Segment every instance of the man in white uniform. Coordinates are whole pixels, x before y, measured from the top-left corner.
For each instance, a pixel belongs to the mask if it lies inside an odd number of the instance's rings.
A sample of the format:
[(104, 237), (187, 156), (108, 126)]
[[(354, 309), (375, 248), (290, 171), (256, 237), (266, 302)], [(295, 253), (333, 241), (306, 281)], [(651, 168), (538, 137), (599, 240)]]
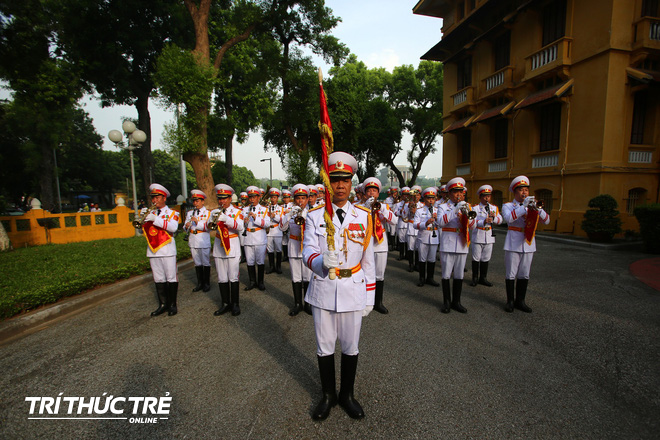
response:
[(472, 208), (477, 214), (477, 226), (472, 235), (472, 241), (471, 245), (472, 255), (472, 278), (471, 287), (480, 284), (491, 288), (493, 284), (487, 280), (488, 264), (491, 258), (493, 245), (495, 242), (495, 237), (493, 233), (492, 226), (496, 224), (498, 225), (502, 223), (502, 217), (499, 212), (498, 208), (490, 203), (493, 188), (489, 185), (483, 185), (478, 189), (477, 194), (480, 200), (479, 204), (473, 206)]
[(226, 184), (219, 184), (215, 187), (219, 208), (211, 211), (211, 218), (216, 220), (215, 232), (215, 241), (213, 251), (221, 296), (222, 306), (213, 315), (218, 316), (230, 311), (233, 316), (240, 315), (239, 296), (239, 267), (241, 254), (239, 237), (244, 229), (242, 211), (230, 203), (234, 190)]
[(283, 235), (281, 230), (278, 226), (283, 215), (283, 208), (278, 204), (280, 195), (280, 190), (277, 188), (271, 188), (269, 191), (269, 199), (268, 214), (271, 226), (268, 230), (267, 235), (267, 251), (269, 263), (269, 268), (266, 274), (269, 274), (275, 272), (281, 275), (282, 251), (282, 239)]
[[(317, 356), (323, 393), (323, 397), (313, 412), (313, 419), (322, 420), (327, 417), (332, 407), (339, 403), (351, 418), (364, 418), (364, 410), (353, 397), (353, 393), (358, 357), (358, 347), (362, 318), (373, 309), (375, 286), (374, 252), (371, 244), (372, 224), (369, 209), (351, 204), (348, 200), (351, 190), (351, 179), (357, 168), (357, 161), (350, 155), (343, 152), (334, 152), (328, 156), (330, 183), (333, 191), (332, 202), (334, 234), (333, 249), (328, 249), (325, 207), (310, 210), (306, 218), (303, 251), (303, 261), (312, 270), (313, 274), (305, 300), (312, 306), (317, 345)], [(341, 363), (341, 387), (338, 397), (336, 393), (334, 359), (336, 340), (340, 342), (342, 354)]]
[(244, 234), (244, 245), (248, 270), (249, 284), (244, 290), (249, 291), (256, 287), (260, 290), (265, 290), (264, 280), (265, 270), (265, 258), (267, 242), (267, 236), (265, 228), (272, 226), (267, 212), (267, 208), (259, 204), (261, 191), (257, 186), (248, 186), (247, 191), (250, 205), (243, 209), (243, 216), (245, 229)]
[[(285, 188), (282, 192), (282, 197), (283, 205), (282, 203), (283, 214), (285, 215), (289, 213), (293, 207), (293, 203), (291, 200), (291, 191)], [(288, 244), (289, 238), (288, 234), (284, 231), (282, 238), (282, 262), (288, 262)]]
[[(457, 177), (447, 183), (449, 199), (446, 203), (440, 206), (437, 223), (442, 228), (441, 243), (442, 285), (443, 295), (443, 305), (441, 309), (441, 313), (449, 313), (451, 308), (461, 313), (467, 313), (467, 309), (463, 307), (460, 300), (461, 296), (465, 265), (470, 241), (469, 231), (476, 226), (476, 214), (471, 219), (466, 213), (469, 209), (469, 205), (464, 201), (465, 195), (465, 179)], [(450, 280), (453, 276), (453, 285), (450, 291)]]
[(406, 255), (406, 238), (408, 218), (404, 216), (404, 209), (409, 202), (410, 194), (410, 187), (402, 187), (401, 192), (402, 196), (400, 201), (395, 206), (394, 213), (398, 218), (396, 229), (396, 233), (398, 245), (399, 255), (396, 261), (400, 261), (404, 259)]
[(187, 214), (183, 229), (189, 234), (188, 242), (194, 262), (197, 280), (197, 285), (191, 290), (195, 292), (202, 290), (207, 293), (210, 289), (210, 254), (211, 246), (210, 235), (207, 228), (207, 223), (209, 216), (209, 212), (204, 205), (205, 203), (206, 194), (200, 190), (195, 189), (191, 191), (191, 196), (193, 204), (193, 209), (189, 210)]
[(437, 287), (440, 284), (434, 280), (434, 274), (437, 251), (439, 243), (439, 238), (437, 222), (438, 210), (434, 206), (436, 200), (437, 194), (435, 187), (430, 187), (423, 190), (422, 194), (424, 202), (424, 206), (416, 211), (413, 223), (414, 227), (419, 230), (418, 236), (419, 242), (419, 281), (417, 285), (421, 287), (427, 284)]
[[(517, 176), (512, 182), (509, 189), (514, 195), (514, 201), (506, 203), (502, 209), (502, 216), (504, 221), (508, 226), (508, 231), (504, 246), (505, 254), (506, 285), (507, 301), (505, 310), (510, 313), (515, 308), (530, 314), (533, 310), (525, 304), (526, 294), (533, 256), (536, 250), (535, 241), (535, 232), (538, 223), (549, 224), (550, 217), (537, 202), (534, 196), (529, 195), (530, 180), (525, 176)], [(514, 299), (514, 287), (515, 289), (515, 302)]]
[[(157, 316), (167, 311), (169, 316), (176, 315), (178, 311), (177, 306), (178, 282), (177, 263), (176, 259), (177, 251), (173, 235), (177, 231), (180, 218), (179, 213), (169, 208), (166, 204), (167, 199), (170, 195), (169, 191), (160, 184), (154, 183), (149, 188), (154, 209), (147, 214), (141, 227), (148, 242), (147, 256), (151, 267), (159, 303), (159, 307), (150, 316)], [(142, 213), (146, 212), (147, 208), (143, 208)]]

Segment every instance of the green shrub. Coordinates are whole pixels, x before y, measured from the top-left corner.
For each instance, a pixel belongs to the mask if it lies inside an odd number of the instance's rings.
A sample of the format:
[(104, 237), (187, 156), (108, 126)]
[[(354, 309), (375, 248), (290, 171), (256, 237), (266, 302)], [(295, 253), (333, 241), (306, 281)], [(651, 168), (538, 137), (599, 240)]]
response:
[(583, 221), (581, 227), (587, 234), (592, 241), (611, 241), (614, 235), (621, 232), (621, 226), (622, 222), (619, 216), (618, 206), (616, 200), (610, 195), (606, 194), (602, 194), (591, 199), (588, 204), (589, 209), (585, 212)]
[(659, 202), (654, 204), (646, 204), (635, 207), (634, 214), (638, 221), (640, 226), (640, 232), (647, 252), (656, 253), (660, 253), (660, 206)]

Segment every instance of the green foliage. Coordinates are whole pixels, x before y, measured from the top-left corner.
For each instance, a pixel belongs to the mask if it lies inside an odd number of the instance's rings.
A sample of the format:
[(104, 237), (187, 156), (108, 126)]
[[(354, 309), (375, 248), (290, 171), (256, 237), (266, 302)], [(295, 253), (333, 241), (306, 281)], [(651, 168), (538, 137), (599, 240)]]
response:
[(602, 194), (591, 199), (588, 204), (589, 208), (584, 215), (584, 219), (581, 225), (582, 229), (595, 241), (611, 241), (612, 237), (621, 231), (621, 221), (617, 207), (617, 201), (610, 195), (606, 194)]
[(285, 159), (284, 168), (287, 174), (287, 178), (289, 186), (292, 186), (298, 183), (302, 183), (309, 184), (314, 183), (321, 180), (320, 179), (318, 172), (312, 165), (311, 152), (308, 150), (298, 152), (292, 148), (289, 152)]
[[(152, 154), (154, 159), (154, 180), (167, 188), (175, 198), (181, 192), (181, 175), (180, 160), (178, 154), (171, 154), (162, 150), (154, 150)], [(190, 164), (186, 163), (186, 172), (187, 188), (190, 190), (196, 187), (196, 182), (192, 168)], [(184, 197), (188, 197), (188, 194), (183, 194)]]
[(640, 226), (640, 232), (647, 252), (654, 253), (660, 253), (660, 221), (657, 220), (660, 218), (660, 206), (659, 202), (654, 204), (646, 204), (635, 207), (634, 214), (638, 221)]
[[(233, 176), (232, 187), (237, 194), (243, 191), (250, 185), (257, 185), (258, 181), (252, 172), (245, 167), (234, 165), (233, 168)], [(214, 182), (221, 183), (226, 183), (227, 170), (226, 165), (223, 161), (216, 161), (211, 170), (213, 176)]]
[[(150, 267), (146, 254), (146, 241), (141, 236), (127, 239), (113, 239), (58, 245), (48, 245), (17, 249), (11, 252), (0, 253), (0, 273), (4, 274), (0, 279), (0, 318), (7, 318), (19, 313), (52, 303), (62, 298), (78, 294), (101, 285), (110, 283), (149, 271)], [(178, 259), (183, 260), (191, 256), (188, 244), (176, 238)]]

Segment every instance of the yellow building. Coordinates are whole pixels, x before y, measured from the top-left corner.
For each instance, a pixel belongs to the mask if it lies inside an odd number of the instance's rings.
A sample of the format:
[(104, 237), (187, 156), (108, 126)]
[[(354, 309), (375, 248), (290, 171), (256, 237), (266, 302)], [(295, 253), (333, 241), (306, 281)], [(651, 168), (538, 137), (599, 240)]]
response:
[(660, 156), (660, 0), (420, 0), (413, 9), (414, 14), (443, 18), (442, 39), (421, 58), (444, 62), (443, 182), (457, 175), (467, 180), (470, 200), (475, 201), (478, 186), (489, 183), (494, 189), (494, 204), (512, 199), (507, 187), (513, 177), (523, 174), (530, 178), (532, 194), (543, 200), (552, 220), (545, 230), (584, 235), (580, 225), (589, 200), (599, 194), (610, 194), (618, 201), (624, 229), (638, 230), (638, 224), (632, 213), (634, 206), (648, 202), (659, 202)]

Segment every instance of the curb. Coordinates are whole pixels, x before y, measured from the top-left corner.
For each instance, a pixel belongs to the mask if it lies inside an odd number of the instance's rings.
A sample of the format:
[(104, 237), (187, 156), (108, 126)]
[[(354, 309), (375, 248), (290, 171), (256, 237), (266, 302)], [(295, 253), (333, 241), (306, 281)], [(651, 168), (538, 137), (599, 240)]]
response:
[[(33, 333), (53, 322), (81, 312), (101, 303), (128, 293), (135, 289), (153, 282), (152, 273), (140, 275), (73, 296), (61, 300), (55, 303), (9, 319), (0, 323), (0, 346), (22, 336)], [(194, 261), (190, 260), (176, 263), (179, 272), (187, 270), (194, 266)]]

